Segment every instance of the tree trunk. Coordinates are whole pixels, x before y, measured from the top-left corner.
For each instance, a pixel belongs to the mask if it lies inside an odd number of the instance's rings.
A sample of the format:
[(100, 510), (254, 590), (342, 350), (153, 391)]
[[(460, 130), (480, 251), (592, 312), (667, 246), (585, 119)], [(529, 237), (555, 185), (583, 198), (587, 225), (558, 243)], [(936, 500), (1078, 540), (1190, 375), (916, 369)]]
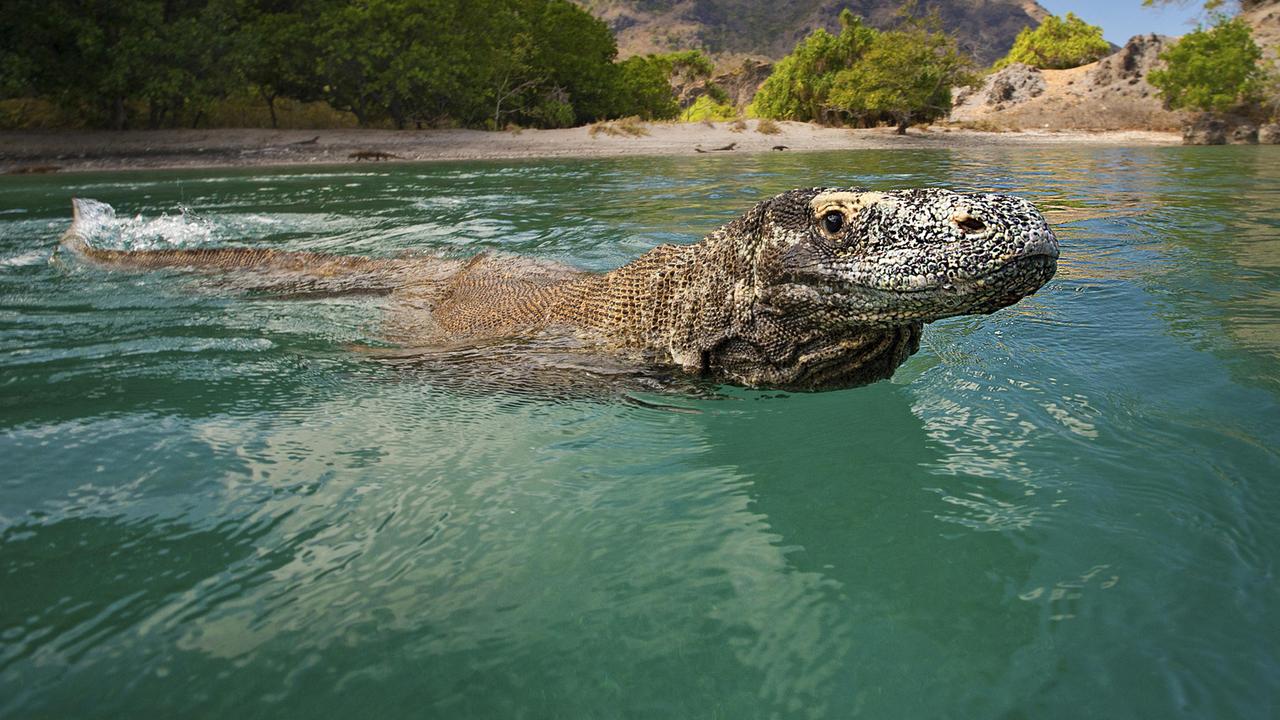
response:
[(112, 102), (112, 129), (120, 131), (125, 129), (127, 121), (127, 115), (125, 103), (125, 98), (122, 96), (116, 96)]
[(277, 117), (274, 105), (276, 97), (276, 93), (268, 93), (264, 90), (260, 88), (260, 94), (266, 103), (268, 108), (271, 121), (271, 125), (272, 129), (278, 129)]
[(403, 109), (403, 104), (397, 99), (391, 102), (389, 106), (389, 110), (397, 130), (404, 130), (407, 123), (407, 119)]

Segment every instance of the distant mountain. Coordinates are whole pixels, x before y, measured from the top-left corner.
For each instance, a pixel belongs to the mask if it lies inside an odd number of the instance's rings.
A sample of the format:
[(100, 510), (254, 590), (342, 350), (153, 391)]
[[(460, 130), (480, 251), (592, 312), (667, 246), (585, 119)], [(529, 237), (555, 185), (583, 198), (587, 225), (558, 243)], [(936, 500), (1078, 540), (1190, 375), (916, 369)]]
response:
[[(846, 7), (876, 28), (890, 27), (902, 2), (895, 0), (573, 0), (610, 25), (616, 35), (621, 56), (685, 49), (700, 49), (716, 55), (746, 55), (777, 60), (791, 51), (797, 41), (819, 27), (838, 32), (838, 14)], [(1022, 27), (1035, 26), (1050, 14), (1033, 0), (926, 0), (918, 5), (923, 12), (936, 7), (946, 29), (956, 35), (962, 47), (985, 65), (1005, 55)]]

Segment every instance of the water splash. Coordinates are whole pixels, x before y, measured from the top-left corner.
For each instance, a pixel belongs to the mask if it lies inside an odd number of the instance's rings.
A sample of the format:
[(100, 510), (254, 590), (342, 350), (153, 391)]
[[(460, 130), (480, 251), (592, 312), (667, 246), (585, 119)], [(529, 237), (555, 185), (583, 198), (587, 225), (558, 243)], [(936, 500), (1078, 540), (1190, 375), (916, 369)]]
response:
[(148, 250), (198, 246), (209, 242), (214, 236), (215, 226), (211, 221), (196, 214), (184, 206), (179, 206), (179, 214), (175, 216), (164, 214), (157, 218), (147, 218), (139, 214), (129, 219), (120, 219), (113, 207), (106, 203), (91, 199), (76, 199), (76, 218), (74, 228), (90, 245), (106, 249), (133, 250)]

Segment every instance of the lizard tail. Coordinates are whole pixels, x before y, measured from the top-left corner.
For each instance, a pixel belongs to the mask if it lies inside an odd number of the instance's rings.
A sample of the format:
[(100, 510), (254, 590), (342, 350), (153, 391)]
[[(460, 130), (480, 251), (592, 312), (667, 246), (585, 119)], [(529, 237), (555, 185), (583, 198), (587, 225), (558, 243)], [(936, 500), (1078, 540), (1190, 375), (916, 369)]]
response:
[(250, 271), (264, 282), (251, 284), (265, 287), (296, 282), (328, 284), (335, 281), (357, 280), (365, 292), (384, 292), (389, 290), (389, 276), (395, 268), (395, 261), (363, 257), (304, 252), (284, 251), (266, 248), (219, 248), (140, 250), (117, 250), (94, 247), (90, 240), (103, 223), (114, 219), (114, 211), (109, 205), (93, 200), (74, 198), (72, 202), (72, 223), (58, 242), (61, 248), (95, 264), (113, 268), (143, 270), (169, 268), (202, 272)]

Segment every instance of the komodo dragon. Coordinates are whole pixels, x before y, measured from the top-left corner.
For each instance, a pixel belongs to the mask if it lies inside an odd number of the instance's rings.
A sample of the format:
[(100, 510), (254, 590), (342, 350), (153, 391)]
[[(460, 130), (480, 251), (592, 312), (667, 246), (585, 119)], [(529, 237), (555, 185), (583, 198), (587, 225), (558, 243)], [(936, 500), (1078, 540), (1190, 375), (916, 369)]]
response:
[(94, 201), (73, 200), (77, 219), (63, 237), (61, 245), (94, 262), (114, 268), (170, 268), (231, 273), (241, 287), (306, 292), (364, 292), (386, 294), (388, 338), (407, 347), (474, 347), (509, 338), (573, 337), (585, 348), (649, 365), (674, 366), (717, 382), (793, 390), (820, 390), (850, 387), (886, 378), (919, 347), (923, 323), (957, 315), (995, 312), (1036, 291), (1054, 275), (1059, 245), (1042, 215), (1027, 201), (1012, 196), (919, 189), (886, 192), (818, 188), (789, 191), (763, 201), (693, 245), (659, 245), (632, 262), (605, 274), (590, 273), (547, 261), (488, 253), (464, 260), (429, 257), (380, 259), (259, 249), (107, 250), (89, 246), (80, 227)]

